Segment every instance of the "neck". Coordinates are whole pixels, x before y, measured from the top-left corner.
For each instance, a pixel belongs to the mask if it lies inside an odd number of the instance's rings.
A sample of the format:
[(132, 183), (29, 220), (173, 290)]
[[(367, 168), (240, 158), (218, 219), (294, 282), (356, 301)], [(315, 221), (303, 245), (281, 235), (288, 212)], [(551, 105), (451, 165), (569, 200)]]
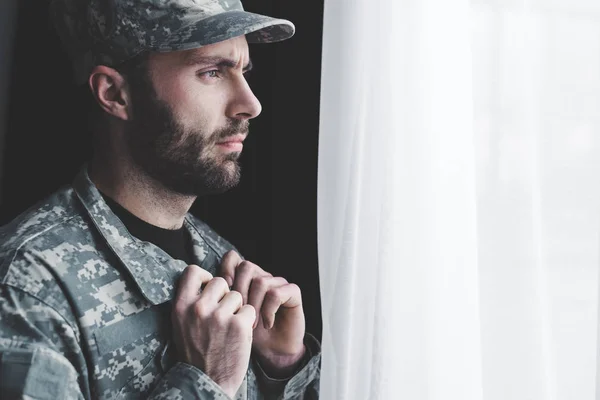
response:
[(89, 173), (91, 180), (101, 192), (110, 197), (137, 217), (153, 225), (167, 229), (179, 229), (183, 224), (185, 216), (195, 200), (195, 196), (188, 196), (173, 192), (149, 176), (136, 165), (127, 157), (112, 152), (113, 156), (102, 157), (95, 155), (90, 164)]

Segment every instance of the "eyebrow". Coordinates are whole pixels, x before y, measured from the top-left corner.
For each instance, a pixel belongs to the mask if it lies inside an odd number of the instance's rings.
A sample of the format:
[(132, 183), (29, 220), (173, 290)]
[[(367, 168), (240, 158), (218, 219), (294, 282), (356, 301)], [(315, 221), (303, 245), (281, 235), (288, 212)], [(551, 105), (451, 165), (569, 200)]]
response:
[[(236, 68), (237, 64), (234, 60), (223, 57), (215, 56), (202, 56), (195, 54), (188, 54), (185, 58), (185, 64), (189, 66), (202, 65), (215, 65), (222, 68), (228, 68), (232, 69)], [(247, 72), (253, 69), (253, 64), (251, 60), (249, 60), (248, 64), (243, 68), (243, 72)]]

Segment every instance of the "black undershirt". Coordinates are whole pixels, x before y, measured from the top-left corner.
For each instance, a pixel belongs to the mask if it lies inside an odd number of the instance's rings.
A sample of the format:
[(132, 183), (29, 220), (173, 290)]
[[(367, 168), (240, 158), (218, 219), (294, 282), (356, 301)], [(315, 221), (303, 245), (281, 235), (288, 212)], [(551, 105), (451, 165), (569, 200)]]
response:
[(146, 222), (132, 214), (126, 209), (109, 197), (101, 193), (106, 202), (113, 212), (123, 223), (129, 232), (138, 239), (152, 243), (159, 247), (173, 258), (185, 261), (188, 264), (194, 264), (194, 260), (192, 248), (191, 239), (188, 232), (184, 226), (178, 229), (173, 230), (161, 228)]

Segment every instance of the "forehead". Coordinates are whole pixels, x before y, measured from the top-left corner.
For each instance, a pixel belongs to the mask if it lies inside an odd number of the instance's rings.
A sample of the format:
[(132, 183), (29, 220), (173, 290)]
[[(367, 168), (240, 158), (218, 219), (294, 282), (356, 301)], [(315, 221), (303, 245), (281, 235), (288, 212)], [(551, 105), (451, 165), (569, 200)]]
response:
[(247, 62), (249, 58), (249, 48), (245, 36), (240, 36), (228, 40), (204, 46), (199, 48), (172, 52), (155, 53), (150, 57), (161, 63), (165, 62), (172, 65), (176, 64), (181, 66), (192, 65), (197, 63), (202, 60), (210, 57), (215, 58), (221, 58), (243, 63)]

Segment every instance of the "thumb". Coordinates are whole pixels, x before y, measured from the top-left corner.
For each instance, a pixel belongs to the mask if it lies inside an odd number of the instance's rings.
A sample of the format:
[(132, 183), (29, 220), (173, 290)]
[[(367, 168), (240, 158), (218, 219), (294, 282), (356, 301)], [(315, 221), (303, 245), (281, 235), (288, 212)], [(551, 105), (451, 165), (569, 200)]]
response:
[(224, 278), (227, 282), (230, 287), (232, 286), (235, 278), (236, 267), (243, 261), (239, 254), (233, 250), (231, 250), (225, 254), (222, 259), (221, 264), (220, 276)]

